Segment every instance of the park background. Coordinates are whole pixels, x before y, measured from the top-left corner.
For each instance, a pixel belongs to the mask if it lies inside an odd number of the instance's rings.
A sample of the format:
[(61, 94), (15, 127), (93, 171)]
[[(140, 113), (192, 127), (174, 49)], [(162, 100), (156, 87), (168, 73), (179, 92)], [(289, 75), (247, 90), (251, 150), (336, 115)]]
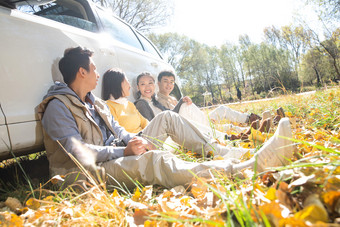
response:
[[(288, 23), (268, 25), (261, 32), (261, 39), (246, 32), (230, 40), (226, 37), (219, 41), (206, 41), (205, 39), (171, 31), (177, 27), (170, 24), (178, 1), (152, 0), (101, 1), (100, 3), (142, 31), (155, 43), (174, 67), (180, 79), (183, 93), (192, 97), (199, 106), (204, 104), (203, 93), (211, 93), (211, 103), (226, 103), (236, 100), (236, 87), (241, 88), (243, 100), (276, 96), (280, 94), (279, 98), (264, 101), (246, 102), (229, 105), (237, 111), (260, 113), (269, 109), (273, 114), (277, 108), (283, 107), (286, 115), (290, 119), (293, 133), (293, 140), (298, 143), (298, 152), (289, 165), (273, 169), (265, 174), (256, 174), (251, 171), (243, 171), (244, 179), (228, 177), (215, 173), (213, 182), (197, 177), (188, 188), (178, 187), (167, 189), (154, 185), (142, 185), (136, 181), (136, 190), (130, 191), (122, 187), (114, 190), (95, 183), (91, 189), (81, 194), (72, 190), (61, 190), (57, 183), (62, 180), (62, 176), (48, 177), (48, 162), (44, 153), (3, 161), (0, 165), (0, 225), (7, 226), (142, 226), (339, 226), (340, 202), (340, 154), (340, 87), (335, 85), (339, 82), (339, 34), (340, 2), (331, 0), (295, 0), (303, 6), (300, 13), (304, 13), (304, 7), (312, 7), (306, 12), (314, 12), (320, 24), (307, 22), (306, 15), (296, 13), (296, 19)], [(272, 134), (277, 126), (273, 126), (272, 131), (267, 134), (261, 134), (254, 130), (248, 141), (220, 141), (237, 147), (252, 148), (259, 148)], [(206, 161), (207, 159), (189, 151), (178, 149), (176, 153), (180, 159), (195, 162)], [(195, 11), (195, 5), (187, 6), (188, 2), (201, 5), (201, 1), (196, 2), (183, 0), (187, 11)], [(248, 21), (255, 20), (253, 15), (247, 15), (247, 11), (238, 13)], [(219, 6), (212, 3), (231, 2), (210, 0), (206, 10)], [(292, 93), (316, 89), (317, 88), (330, 88), (298, 95)], [(276, 7), (284, 9), (279, 0), (271, 0)], [(272, 10), (257, 11), (252, 4), (243, 6), (252, 8), (260, 14)], [(269, 1), (261, 0), (253, 2), (267, 3)], [(188, 20), (198, 21), (188, 16)], [(225, 23), (238, 23), (234, 20)], [(250, 3), (245, 0), (237, 2)], [(276, 20), (268, 18), (269, 22)]]
[(271, 97), (281, 94), (294, 93), (312, 90), (316, 88), (337, 84), (340, 79), (340, 2), (330, 0), (307, 0), (287, 1), (279, 0), (271, 1), (265, 0), (253, 1), (245, 0), (236, 2), (216, 0), (207, 2), (203, 1), (153, 0), (135, 0), (119, 1), (101, 0), (100, 4), (110, 10), (141, 31), (156, 45), (166, 59), (174, 68), (181, 82), (180, 86), (183, 94), (191, 97), (197, 105), (202, 106), (213, 104), (234, 102), (238, 99), (236, 95), (236, 87), (240, 89), (243, 100), (250, 100)]

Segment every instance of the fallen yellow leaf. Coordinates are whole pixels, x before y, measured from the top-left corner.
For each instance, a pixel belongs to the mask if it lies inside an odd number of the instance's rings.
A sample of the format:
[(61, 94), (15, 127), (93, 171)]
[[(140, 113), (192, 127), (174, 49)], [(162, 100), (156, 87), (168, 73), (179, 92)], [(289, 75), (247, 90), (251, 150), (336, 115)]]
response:
[(270, 188), (269, 189), (266, 194), (265, 197), (266, 198), (272, 201), (274, 201), (276, 198), (276, 189), (272, 187)]
[(134, 194), (132, 197), (132, 200), (138, 202), (139, 201), (141, 197), (141, 193), (138, 187), (137, 186)]
[(35, 198), (31, 198), (26, 201), (26, 206), (27, 206), (31, 209), (35, 210), (39, 208), (40, 206), (40, 202), (38, 202)]
[(294, 217), (301, 220), (308, 221), (312, 223), (316, 223), (318, 221), (328, 222), (328, 218), (327, 211), (325, 214), (325, 210), (319, 206), (317, 205), (311, 205), (304, 208), (304, 209), (298, 212), (294, 215)]
[(330, 210), (334, 212), (335, 208), (335, 206), (340, 198), (340, 191), (331, 191), (324, 193), (322, 196), (322, 198), (325, 204)]
[(307, 197), (304, 203), (305, 207), (305, 208), (298, 212), (294, 215), (295, 218), (311, 222), (311, 223), (315, 223), (319, 221), (324, 222), (328, 222), (329, 219), (328, 214), (325, 208), (320, 200), (318, 195), (316, 194), (311, 194), (311, 195)]

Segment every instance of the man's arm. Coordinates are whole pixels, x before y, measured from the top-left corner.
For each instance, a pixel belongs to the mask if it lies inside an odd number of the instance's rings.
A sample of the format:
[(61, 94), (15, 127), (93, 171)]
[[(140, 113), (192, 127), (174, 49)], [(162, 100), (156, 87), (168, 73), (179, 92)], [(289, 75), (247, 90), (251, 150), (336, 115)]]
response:
[(76, 123), (70, 111), (62, 102), (57, 99), (53, 99), (48, 105), (42, 119), (42, 124), (46, 133), (50, 136), (52, 140), (58, 140), (62, 144), (66, 151), (74, 155), (75, 150), (74, 145), (71, 139), (73, 137), (81, 142), (95, 152), (96, 156), (96, 162), (106, 161), (124, 156), (124, 151), (125, 147), (101, 146), (90, 144), (85, 143), (82, 138), (80, 134)]

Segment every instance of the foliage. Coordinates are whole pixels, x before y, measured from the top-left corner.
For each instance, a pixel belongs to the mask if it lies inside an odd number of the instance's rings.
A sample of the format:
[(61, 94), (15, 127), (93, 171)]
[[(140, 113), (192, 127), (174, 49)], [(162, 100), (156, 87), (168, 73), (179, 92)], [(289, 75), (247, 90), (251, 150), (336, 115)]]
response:
[(318, 14), (321, 20), (330, 22), (328, 21), (338, 20), (340, 17), (340, 2), (336, 0), (305, 0), (307, 4), (309, 4), (315, 6), (315, 11), (319, 13)]
[(210, 92), (213, 103), (223, 103), (234, 100), (236, 86), (240, 88), (245, 100), (256, 97), (255, 93), (264, 95), (260, 97), (267, 97), (273, 92), (281, 91), (281, 93), (294, 92), (303, 89), (304, 84), (319, 87), (335, 82), (340, 81), (340, 52), (339, 29), (335, 30), (326, 40), (320, 41), (314, 31), (306, 29), (301, 26), (284, 26), (279, 29), (274, 27), (265, 29), (265, 41), (259, 44), (252, 43), (247, 35), (241, 36), (238, 44), (225, 43), (219, 47), (211, 47), (175, 33), (168, 33), (159, 35), (149, 34), (150, 39), (158, 46), (174, 67), (181, 81), (183, 93), (193, 98), (199, 106), (204, 104), (203, 93)]
[[(60, 190), (57, 186), (53, 191), (46, 185), (42, 185), (35, 190), (36, 199), (31, 197), (30, 191), (23, 204), (14, 198), (8, 198), (0, 212), (0, 224), (6, 226), (42, 226), (46, 225), (63, 226), (75, 225), (120, 226), (142, 225), (147, 226), (295, 226), (329, 226), (338, 224), (337, 218), (340, 214), (340, 183), (339, 179), (340, 171), (340, 88), (321, 91), (304, 96), (291, 95), (278, 97), (274, 100), (233, 105), (233, 109), (258, 113), (267, 110), (275, 110), (281, 105), (291, 122), (294, 140), (299, 143), (298, 148), (298, 154), (292, 161), (290, 165), (274, 169), (265, 173), (257, 174), (250, 170), (246, 170), (241, 173), (242, 179), (235, 176), (227, 176), (220, 172), (212, 171), (213, 179), (206, 179), (195, 176), (189, 187), (180, 186), (170, 189), (165, 189), (155, 185), (146, 185), (129, 192), (124, 189), (111, 191), (107, 190), (103, 185), (94, 186), (85, 192), (77, 192), (71, 189)], [(203, 161), (198, 155), (187, 151), (187, 153), (180, 152), (179, 156), (188, 161)], [(233, 142), (233, 146), (254, 147), (255, 140)], [(50, 180), (49, 184), (55, 184), (61, 180), (63, 176), (56, 176)], [(270, 137), (270, 134), (257, 134), (256, 138), (264, 140)], [(221, 159), (212, 155), (211, 159)], [(257, 140), (256, 144), (262, 144)]]
[(148, 31), (153, 28), (162, 26), (166, 25), (173, 14), (173, 1), (163, 0), (92, 0), (99, 3), (107, 8), (111, 8), (114, 13), (122, 19), (129, 23), (141, 31)]

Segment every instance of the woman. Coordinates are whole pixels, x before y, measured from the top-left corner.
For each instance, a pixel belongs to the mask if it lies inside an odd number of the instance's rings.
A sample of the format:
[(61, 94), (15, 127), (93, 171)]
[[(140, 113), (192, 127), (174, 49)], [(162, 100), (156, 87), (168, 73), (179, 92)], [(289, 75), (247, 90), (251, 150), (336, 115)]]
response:
[(121, 70), (117, 69), (109, 69), (103, 76), (103, 98), (108, 106), (115, 120), (117, 120), (121, 126), (125, 128), (128, 132), (137, 133), (144, 129), (148, 123), (148, 120), (141, 115), (132, 102), (128, 101), (127, 97), (130, 95), (130, 89), (131, 87), (129, 82), (125, 75)]
[[(138, 97), (136, 101), (135, 100), (135, 105), (140, 113), (147, 119), (150, 121), (158, 114), (165, 110), (169, 110), (157, 101), (155, 97), (155, 80), (151, 74), (147, 72), (142, 72), (137, 78)], [(178, 103), (173, 110), (174, 112), (178, 113), (180, 108), (183, 103), (183, 102), (182, 98)]]

